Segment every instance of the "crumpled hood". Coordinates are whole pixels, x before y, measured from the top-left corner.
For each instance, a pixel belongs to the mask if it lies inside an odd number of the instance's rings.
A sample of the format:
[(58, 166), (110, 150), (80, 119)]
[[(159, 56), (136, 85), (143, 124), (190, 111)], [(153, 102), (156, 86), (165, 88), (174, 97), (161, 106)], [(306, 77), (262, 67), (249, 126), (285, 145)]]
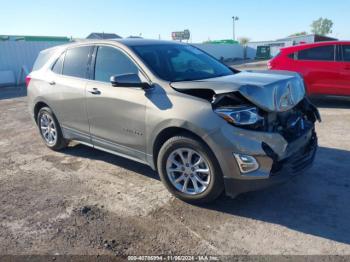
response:
[(232, 75), (208, 79), (194, 81), (172, 82), (170, 86), (179, 91), (183, 91), (195, 89), (209, 89), (218, 94), (234, 92), (238, 92), (248, 100), (257, 106), (264, 110), (272, 112), (279, 112), (286, 111), (292, 108), (302, 100), (305, 96), (305, 90), (302, 78), (296, 73), (284, 71), (244, 71)]

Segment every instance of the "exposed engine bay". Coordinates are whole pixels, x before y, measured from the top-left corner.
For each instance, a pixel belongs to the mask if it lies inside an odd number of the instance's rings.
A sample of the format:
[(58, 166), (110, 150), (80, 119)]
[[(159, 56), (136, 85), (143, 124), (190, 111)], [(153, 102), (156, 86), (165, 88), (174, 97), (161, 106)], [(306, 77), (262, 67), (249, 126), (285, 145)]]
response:
[[(251, 125), (240, 125), (241, 128), (257, 131), (272, 132), (278, 132), (288, 141), (292, 141), (301, 136), (310, 129), (317, 120), (321, 121), (320, 115), (316, 107), (311, 103), (307, 97), (306, 97), (298, 103), (295, 107), (284, 112), (268, 112), (259, 108), (257, 113), (261, 117), (259, 121)], [(254, 105), (237, 92), (233, 92), (231, 93), (214, 95), (211, 102), (214, 110), (222, 108), (232, 108), (245, 106), (250, 107)]]
[(212, 105), (214, 111), (232, 125), (249, 130), (268, 132), (278, 132), (288, 141), (292, 141), (302, 135), (313, 127), (316, 120), (321, 120), (318, 110), (309, 100), (306, 96), (303, 80), (300, 75), (292, 72), (278, 71), (258, 71), (253, 72), (240, 72), (233, 75), (203, 80), (184, 82), (172, 82), (171, 85), (177, 91), (208, 100)]

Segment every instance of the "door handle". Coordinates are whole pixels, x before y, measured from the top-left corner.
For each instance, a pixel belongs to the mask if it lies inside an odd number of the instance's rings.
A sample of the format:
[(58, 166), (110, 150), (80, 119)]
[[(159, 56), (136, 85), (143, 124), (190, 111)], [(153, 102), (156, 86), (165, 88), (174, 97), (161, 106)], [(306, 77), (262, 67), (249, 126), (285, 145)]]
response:
[(93, 88), (92, 90), (88, 90), (88, 92), (92, 94), (97, 95), (101, 94), (101, 91), (98, 90), (98, 88)]
[(55, 85), (56, 84), (55, 81), (50, 81), (49, 84), (51, 85)]

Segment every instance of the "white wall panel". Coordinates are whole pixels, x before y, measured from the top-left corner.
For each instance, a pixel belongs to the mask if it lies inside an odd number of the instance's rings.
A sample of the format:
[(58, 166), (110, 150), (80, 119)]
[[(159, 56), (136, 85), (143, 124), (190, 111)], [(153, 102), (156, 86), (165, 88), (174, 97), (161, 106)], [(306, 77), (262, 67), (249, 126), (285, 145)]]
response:
[(23, 75), (19, 78), (22, 67), (23, 68), (30, 72), (37, 56), (40, 51), (57, 45), (64, 44), (61, 42), (50, 42), (20, 41), (19, 42), (13, 41), (0, 42), (0, 71), (12, 71), (16, 78), (20, 80), (19, 82), (22, 83), (24, 82), (24, 77)]
[(224, 59), (242, 59), (244, 54), (243, 48), (241, 45), (237, 44), (192, 44), (195, 46), (201, 49), (210, 54), (219, 60), (222, 56)]

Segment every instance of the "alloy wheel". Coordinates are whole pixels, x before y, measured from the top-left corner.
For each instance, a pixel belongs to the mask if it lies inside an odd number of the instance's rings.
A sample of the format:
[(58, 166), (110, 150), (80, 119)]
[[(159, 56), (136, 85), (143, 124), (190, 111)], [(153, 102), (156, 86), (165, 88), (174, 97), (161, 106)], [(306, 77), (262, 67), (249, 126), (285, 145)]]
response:
[(43, 113), (40, 118), (40, 130), (43, 137), (47, 144), (52, 145), (56, 144), (57, 140), (57, 129), (55, 123), (53, 119), (49, 114), (45, 113)]
[(193, 195), (197, 195), (202, 193), (208, 188), (212, 175), (209, 164), (206, 158), (200, 153), (190, 148), (179, 148), (170, 153), (167, 160), (166, 165), (166, 169), (167, 175), (170, 181), (175, 188), (181, 192), (186, 194)]

